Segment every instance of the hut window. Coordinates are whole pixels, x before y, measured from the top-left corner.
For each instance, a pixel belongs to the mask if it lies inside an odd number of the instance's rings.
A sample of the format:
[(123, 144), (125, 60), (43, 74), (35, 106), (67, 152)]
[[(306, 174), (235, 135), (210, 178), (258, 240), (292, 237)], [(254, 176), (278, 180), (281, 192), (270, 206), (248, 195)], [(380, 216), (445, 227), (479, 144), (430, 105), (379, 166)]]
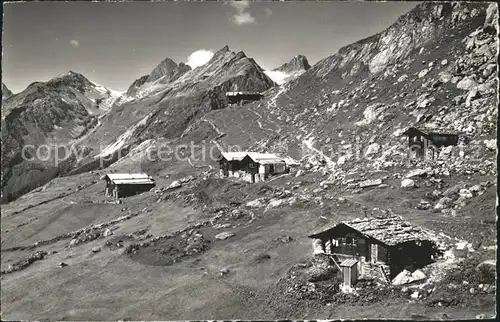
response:
[(357, 245), (357, 241), (356, 238), (351, 237), (347, 237), (346, 240), (346, 244), (351, 246), (355, 246)]
[(357, 239), (356, 238), (352, 238), (352, 246), (356, 247), (357, 245)]
[(418, 246), (422, 246), (422, 245), (421, 241), (417, 241), (414, 243)]
[(342, 245), (346, 245), (346, 239), (347, 238), (343, 237), (341, 238), (340, 239), (340, 244)]
[(249, 163), (249, 168), (255, 168), (255, 164), (252, 162)]

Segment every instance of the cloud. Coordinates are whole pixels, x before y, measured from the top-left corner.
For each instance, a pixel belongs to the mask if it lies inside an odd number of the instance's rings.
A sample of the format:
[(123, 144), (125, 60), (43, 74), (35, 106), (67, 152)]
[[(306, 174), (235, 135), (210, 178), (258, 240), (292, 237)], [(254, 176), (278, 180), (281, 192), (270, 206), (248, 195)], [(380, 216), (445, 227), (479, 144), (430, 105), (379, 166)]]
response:
[(70, 39), (70, 45), (74, 47), (78, 47), (79, 45), (79, 41), (77, 40), (72, 39), (71, 41)]
[(194, 52), (188, 56), (186, 64), (190, 66), (190, 67), (194, 69), (195, 68), (201, 66), (205, 64), (213, 57), (214, 53), (213, 51), (204, 49), (201, 49)]
[(257, 23), (255, 17), (252, 16), (251, 13), (247, 12), (242, 12), (244, 13), (241, 13), (233, 15), (233, 21), (236, 25), (255, 24)]
[(279, 71), (278, 71), (267, 70), (263, 72), (272, 80), (277, 84), (280, 85), (286, 82), (290, 76), (289, 74)]
[(250, 2), (245, 0), (243, 1), (230, 1), (229, 4), (235, 11), (231, 16), (231, 21), (235, 24), (239, 26), (247, 24), (257, 24), (257, 22), (254, 16), (253, 17), (250, 11), (248, 11), (248, 10), (250, 6)]

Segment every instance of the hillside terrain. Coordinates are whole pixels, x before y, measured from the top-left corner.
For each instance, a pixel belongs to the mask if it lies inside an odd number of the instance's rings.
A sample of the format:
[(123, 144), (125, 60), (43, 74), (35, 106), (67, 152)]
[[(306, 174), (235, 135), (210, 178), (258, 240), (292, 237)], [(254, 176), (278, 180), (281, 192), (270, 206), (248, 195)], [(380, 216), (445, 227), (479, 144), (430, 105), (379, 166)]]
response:
[[(25, 143), (38, 144), (51, 140), (67, 144), (76, 139), (78, 148), (87, 151), (82, 158), (67, 161), (64, 175), (48, 177), (40, 186), (2, 205), (1, 247), (2, 316), (6, 319), (112, 320), (276, 319), (345, 318), (439, 319), (490, 318), (496, 315), (496, 177), (498, 97), (498, 5), (479, 3), (422, 3), (382, 32), (345, 47), (311, 67), (302, 55), (275, 71), (286, 73), (302, 70), (297, 76), (277, 85), (253, 59), (224, 47), (205, 65), (193, 69), (165, 58), (150, 74), (137, 79), (123, 96), (95, 96), (109, 101), (102, 112), (79, 94), (90, 92), (88, 83), (79, 76), (30, 85), (25, 91), (7, 98), (8, 122), (2, 119), (2, 162), (5, 148), (13, 153)], [(407, 221), (431, 230), (447, 241), (444, 257), (424, 269), (425, 281), (408, 285), (385, 285), (370, 281), (359, 282), (354, 293), (345, 294), (335, 285), (335, 278), (314, 254), (308, 234), (343, 221), (365, 216), (385, 216), (399, 214)], [(254, 185), (218, 175), (217, 153), (235, 147), (258, 152), (284, 152), (299, 163), (291, 172)], [(403, 131), (412, 125), (457, 130), (465, 139), (459, 147), (443, 148), (437, 160), (408, 160), (408, 140)], [(157, 185), (151, 191), (116, 201), (105, 196), (102, 176), (108, 172), (146, 172), (154, 177)], [(238, 107), (227, 107), (225, 91), (263, 91), (264, 99)], [(160, 157), (162, 147), (184, 147), (177, 158)], [(97, 121), (87, 133), (67, 130), (95, 117)], [(2, 180), (16, 179), (14, 170), (5, 171), (2, 163)], [(8, 155), (6, 169), (15, 169), (15, 156)], [(48, 121), (48, 114), (60, 113), (59, 121)], [(35, 94), (41, 105), (25, 104)], [(57, 108), (66, 100), (72, 101), (71, 108)], [(46, 121), (32, 125), (34, 116)], [(68, 91), (58, 92), (60, 81)], [(214, 157), (206, 157), (206, 151), (215, 151)], [(187, 149), (192, 142), (197, 149)]]

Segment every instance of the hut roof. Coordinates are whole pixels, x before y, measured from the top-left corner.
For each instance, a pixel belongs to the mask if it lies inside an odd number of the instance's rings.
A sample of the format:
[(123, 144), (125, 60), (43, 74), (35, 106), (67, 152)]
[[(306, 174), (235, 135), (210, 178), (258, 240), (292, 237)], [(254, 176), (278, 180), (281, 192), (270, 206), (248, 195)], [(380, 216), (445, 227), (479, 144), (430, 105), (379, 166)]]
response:
[(114, 173), (110, 174), (107, 174), (105, 177), (109, 178), (113, 183), (118, 185), (125, 184), (153, 184), (154, 182), (153, 178), (148, 175), (144, 173)]
[(222, 156), (229, 161), (240, 161), (244, 159), (248, 155), (254, 162), (264, 164), (280, 163), (284, 163), (285, 161), (284, 159), (274, 154), (268, 153), (246, 152), (221, 152)]
[(232, 96), (245, 95), (249, 95), (262, 96), (262, 94), (258, 92), (248, 92), (240, 91), (236, 91), (234, 92), (226, 92), (226, 96)]
[(387, 245), (391, 246), (410, 241), (424, 241), (422, 240), (434, 241), (435, 233), (412, 225), (399, 216), (394, 216), (387, 218), (360, 218), (350, 221), (345, 221), (338, 224), (331, 228), (309, 236), (311, 238), (319, 238), (331, 232), (338, 227), (343, 225), (351, 228), (366, 236), (377, 240)]
[(450, 129), (445, 128), (441, 128), (427, 127), (424, 126), (420, 127), (409, 127), (403, 134), (407, 134), (411, 131), (417, 131), (422, 133), (422, 134), (427, 136), (432, 135), (458, 135), (461, 133), (460, 132)]

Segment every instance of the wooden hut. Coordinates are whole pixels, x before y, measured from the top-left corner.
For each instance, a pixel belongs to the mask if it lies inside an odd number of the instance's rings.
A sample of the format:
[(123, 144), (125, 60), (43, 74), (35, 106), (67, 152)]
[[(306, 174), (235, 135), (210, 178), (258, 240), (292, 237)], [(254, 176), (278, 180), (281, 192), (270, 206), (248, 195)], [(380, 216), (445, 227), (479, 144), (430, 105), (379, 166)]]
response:
[(106, 182), (105, 192), (106, 196), (111, 197), (117, 198), (129, 196), (141, 193), (145, 191), (148, 191), (155, 186), (154, 180), (148, 175), (144, 173), (111, 173), (113, 174), (108, 174), (103, 178)]
[(226, 92), (226, 96), (230, 105), (236, 105), (234, 104), (241, 106), (246, 103), (254, 101), (258, 101), (262, 99), (263, 97), (262, 93), (256, 92), (244, 92), (238, 91), (240, 92)]
[(313, 241), (313, 248), (315, 253), (323, 252), (332, 255), (337, 262), (355, 258), (358, 262), (358, 272), (370, 272), (374, 266), (385, 279), (393, 278), (404, 269), (411, 270), (423, 267), (432, 262), (433, 258), (437, 251), (435, 241), (435, 233), (412, 225), (404, 220), (399, 216), (394, 216), (387, 218), (363, 218), (342, 222), (332, 227), (309, 236)]
[(222, 152), (219, 161), (220, 170), (223, 177), (234, 176), (239, 176), (238, 172), (244, 176), (247, 181), (254, 182), (258, 182), (266, 180), (271, 176), (288, 172), (289, 170), (285, 159), (274, 154), (267, 153), (245, 152)]
[(458, 145), (459, 139), (459, 134), (458, 132), (445, 129), (437, 129), (421, 127), (411, 127), (403, 133), (408, 136), (409, 154), (409, 158), (421, 158), (425, 159), (428, 158), (433, 160), (438, 157), (440, 148), (450, 146), (454, 146)]

